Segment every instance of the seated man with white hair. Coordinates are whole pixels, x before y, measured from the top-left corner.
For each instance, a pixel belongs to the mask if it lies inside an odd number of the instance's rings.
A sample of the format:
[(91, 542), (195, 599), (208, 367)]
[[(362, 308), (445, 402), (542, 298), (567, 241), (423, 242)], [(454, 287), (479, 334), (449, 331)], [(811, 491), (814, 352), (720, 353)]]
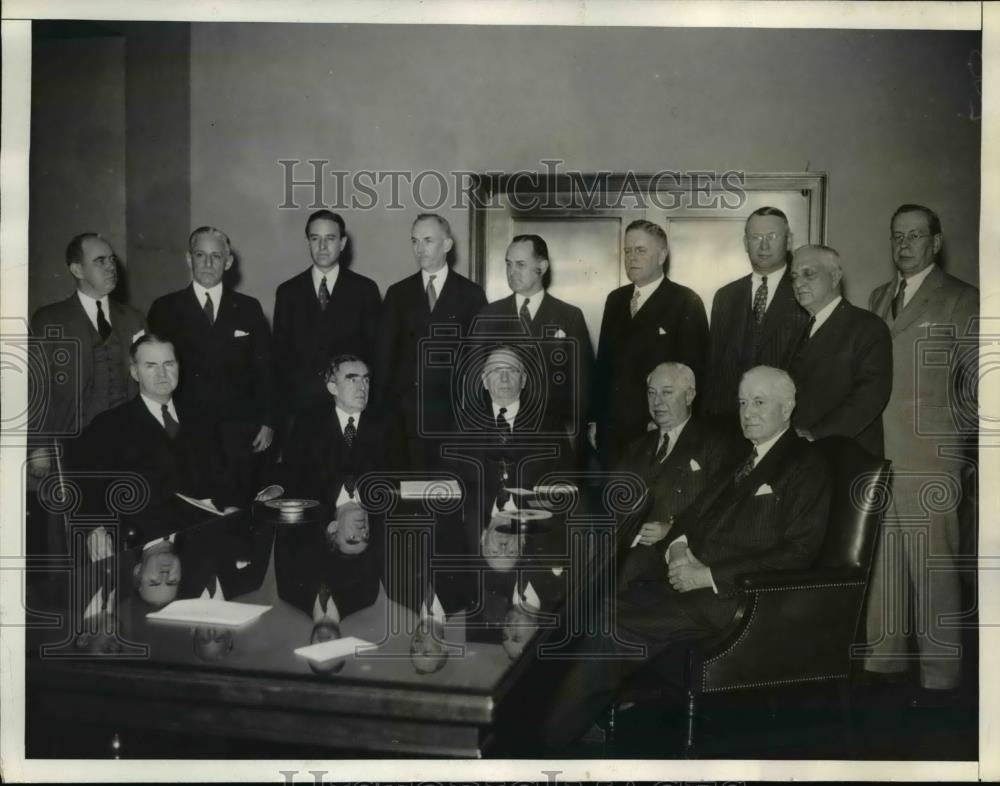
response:
[(543, 736), (547, 747), (558, 748), (576, 739), (612, 700), (623, 678), (675, 643), (709, 637), (729, 626), (740, 604), (736, 581), (741, 574), (806, 567), (812, 563), (822, 544), (830, 508), (830, 473), (822, 454), (790, 427), (795, 401), (795, 385), (785, 371), (759, 365), (744, 374), (739, 387), (739, 411), (743, 434), (751, 444), (736, 470), (709, 488), (675, 520), (660, 577), (632, 584), (616, 599), (616, 639), (602, 643), (611, 650), (626, 645), (632, 653), (636, 642), (646, 646), (646, 658), (572, 660), (553, 703), (554, 711), (547, 720)]

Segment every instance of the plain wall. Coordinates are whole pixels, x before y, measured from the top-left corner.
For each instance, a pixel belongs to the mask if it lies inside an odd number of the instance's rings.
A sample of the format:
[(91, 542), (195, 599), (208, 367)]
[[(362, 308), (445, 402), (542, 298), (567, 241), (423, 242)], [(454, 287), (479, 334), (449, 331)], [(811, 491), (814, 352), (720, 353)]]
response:
[[(976, 284), (979, 211), (979, 123), (969, 117), (976, 90), (967, 63), (981, 42), (978, 32), (522, 28), (244, 24), (202, 24), (191, 27), (191, 223), (212, 223), (229, 232), (241, 256), (241, 288), (259, 297), (270, 314), (275, 286), (310, 263), (302, 232), (310, 190), (297, 191), (300, 210), (282, 210), (284, 175), (279, 159), (328, 159), (332, 169), (493, 170), (542, 170), (542, 158), (562, 158), (567, 169), (654, 172), (661, 169), (737, 169), (753, 172), (829, 172), (828, 240), (844, 257), (849, 299), (865, 306), (870, 289), (891, 276), (888, 219), (898, 204), (914, 200), (935, 207), (943, 219), (950, 272)], [(355, 251), (354, 269), (373, 277), (382, 289), (416, 269), (409, 248), (409, 227), (416, 209), (344, 210)], [(468, 210), (444, 210), (457, 232), (460, 272), (468, 271)], [(295, 174), (303, 180), (311, 170), (300, 167)]]
[(35, 38), (32, 54), (32, 86), (29, 215), (29, 313), (47, 303), (67, 297), (75, 290), (76, 283), (65, 262), (65, 249), (72, 236), (84, 231), (100, 231), (120, 253), (124, 251), (126, 233), (125, 212), (126, 197), (125, 174), (125, 39), (106, 31), (92, 36), (68, 38)]

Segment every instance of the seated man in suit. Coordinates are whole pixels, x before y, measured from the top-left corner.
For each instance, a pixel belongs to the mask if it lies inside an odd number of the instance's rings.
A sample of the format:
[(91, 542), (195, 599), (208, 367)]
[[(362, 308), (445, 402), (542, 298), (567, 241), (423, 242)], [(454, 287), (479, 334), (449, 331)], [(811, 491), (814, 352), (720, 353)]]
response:
[(728, 466), (739, 449), (732, 440), (692, 415), (692, 406), (696, 393), (694, 373), (686, 365), (678, 363), (662, 363), (647, 376), (647, 401), (650, 417), (657, 427), (631, 444), (617, 469), (642, 476), (654, 498), (649, 521), (643, 524), (638, 534), (638, 540), (626, 559), (621, 581), (626, 584), (631, 578), (657, 572), (661, 569), (667, 536), (672, 528), (674, 517), (680, 514), (715, 480), (719, 471)]
[(646, 659), (592, 660), (573, 662), (554, 702), (555, 710), (545, 724), (546, 743), (555, 748), (574, 740), (612, 699), (620, 682), (649, 658), (677, 643), (712, 636), (730, 624), (740, 604), (736, 581), (742, 573), (806, 567), (813, 561), (822, 543), (829, 513), (830, 495), (829, 470), (820, 452), (790, 428), (795, 402), (795, 385), (785, 372), (769, 367), (757, 367), (744, 374), (739, 387), (739, 412), (744, 435), (753, 446), (736, 471), (725, 480), (708, 488), (675, 522), (661, 575), (654, 580), (633, 583), (616, 599), (617, 640), (597, 642), (613, 649), (620, 642), (645, 644)]
[(480, 375), (480, 382), (485, 395), (472, 402), (463, 419), (463, 436), (481, 436), (479, 442), (454, 451), (468, 459), (462, 466), (466, 489), (468, 534), (474, 551), (482, 527), (497, 512), (517, 503), (507, 490), (513, 488), (531, 489), (542, 477), (567, 465), (572, 459), (572, 447), (557, 419), (544, 408), (544, 391), (533, 386), (533, 395), (525, 395), (529, 375), (520, 354), (513, 346), (499, 346), (488, 354)]
[[(581, 309), (558, 299), (545, 290), (544, 281), (550, 270), (549, 252), (545, 240), (537, 234), (515, 235), (506, 252), (506, 276), (512, 295), (488, 304), (481, 310), (474, 327), (474, 333), (505, 334), (542, 340), (554, 350), (561, 349), (575, 359), (575, 374), (565, 374), (565, 383), (558, 385), (550, 384), (549, 395), (557, 416), (570, 433), (578, 433), (587, 409), (593, 360), (593, 350), (588, 330)], [(560, 369), (554, 367), (548, 371), (554, 372)]]
[(163, 296), (154, 301), (148, 316), (150, 330), (170, 340), (184, 369), (176, 395), (198, 421), (200, 427), (218, 433), (223, 465), (229, 474), (229, 484), (240, 490), (243, 500), (249, 501), (257, 464), (255, 455), (268, 449), (273, 437), (271, 340), (270, 331), (259, 302), (253, 297), (234, 291), (223, 283), (223, 275), (234, 263), (229, 237), (215, 227), (203, 226), (191, 232), (187, 257), (193, 281), (183, 289)]
[[(184, 407), (174, 402), (173, 393), (177, 386), (179, 371), (172, 344), (152, 333), (146, 333), (132, 344), (130, 373), (139, 386), (139, 396), (98, 416), (90, 425), (80, 441), (80, 453), (75, 463), (90, 471), (103, 473), (106, 481), (115, 481), (117, 473), (132, 473), (140, 477), (139, 482), (125, 474), (121, 475), (121, 482), (141, 484), (133, 493), (147, 500), (142, 508), (121, 517), (125, 532), (134, 531), (132, 536), (119, 538), (119, 547), (126, 547), (129, 542), (142, 543), (208, 520), (219, 513), (235, 513), (233, 491), (221, 480), (224, 476), (219, 470), (219, 452), (213, 434), (192, 427)], [(109, 541), (96, 548), (93, 539), (105, 540), (108, 534), (99, 528), (91, 533), (88, 544), (95, 559), (110, 548)], [(207, 510), (182, 501), (179, 494), (201, 501)]]
[(789, 370), (797, 389), (797, 404), (792, 423), (799, 435), (811, 440), (833, 435), (853, 437), (872, 455), (883, 456), (882, 413), (888, 402), (892, 386), (892, 341), (888, 327), (880, 318), (868, 311), (854, 306), (842, 297), (842, 270), (837, 251), (826, 246), (810, 245), (797, 248), (792, 261), (790, 273), (796, 299), (812, 318), (801, 339)]
[(371, 379), (368, 364), (356, 355), (343, 354), (335, 357), (329, 362), (325, 377), (327, 399), (294, 416), (280, 470), (281, 483), (289, 497), (319, 500), (331, 513), (335, 510), (341, 489), (347, 486), (348, 494), (353, 494), (358, 479), (367, 472), (388, 469), (387, 434), (383, 422), (368, 409)]

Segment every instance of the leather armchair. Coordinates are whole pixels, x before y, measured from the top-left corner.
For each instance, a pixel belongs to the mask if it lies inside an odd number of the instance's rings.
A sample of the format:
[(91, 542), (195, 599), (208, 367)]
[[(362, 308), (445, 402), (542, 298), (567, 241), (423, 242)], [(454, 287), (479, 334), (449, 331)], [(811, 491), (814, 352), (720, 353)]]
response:
[(847, 437), (830, 437), (815, 443), (825, 454), (832, 470), (833, 490), (830, 519), (821, 552), (812, 568), (744, 575), (739, 581), (745, 598), (731, 628), (714, 640), (703, 643), (689, 653), (686, 687), (687, 715), (686, 752), (693, 749), (698, 700), (703, 696), (749, 689), (839, 680), (845, 688), (851, 673), (851, 654), (862, 618), (877, 536), (889, 499), (889, 462), (872, 456)]

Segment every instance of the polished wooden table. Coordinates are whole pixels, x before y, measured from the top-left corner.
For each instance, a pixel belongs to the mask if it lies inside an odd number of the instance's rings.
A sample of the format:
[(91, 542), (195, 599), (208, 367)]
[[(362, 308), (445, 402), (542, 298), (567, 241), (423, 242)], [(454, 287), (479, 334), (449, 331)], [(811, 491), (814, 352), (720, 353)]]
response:
[[(68, 730), (99, 726), (130, 756), (130, 739), (143, 738), (143, 755), (178, 756), (177, 747), (157, 750), (156, 732), (195, 739), (210, 735), (251, 744), (306, 746), (333, 755), (480, 757), (498, 748), (504, 719), (517, 714), (504, 704), (533, 658), (507, 654), (503, 622), (512, 605), (515, 580), (521, 593), (530, 581), (541, 604), (541, 629), (555, 625), (543, 615), (563, 603), (572, 560), (565, 517), (557, 517), (522, 538), (514, 560), (435, 555), (431, 580), (414, 568), (433, 541), (433, 527), (442, 525), (422, 515), (400, 518), (384, 528), (388, 567), (374, 582), (335, 602), (348, 607), (363, 606), (341, 618), (340, 633), (380, 644), (377, 650), (347, 656), (333, 672), (317, 673), (294, 649), (310, 643), (315, 621), (304, 603), (287, 598), (311, 596), (311, 575), (323, 561), (300, 556), (321, 554), (323, 523), (285, 526), (258, 514), (252, 524), (223, 520), (206, 526), (209, 537), (179, 537), (178, 552), (185, 576), (179, 597), (197, 597), (201, 581), (235, 594), (226, 599), (272, 606), (257, 622), (231, 632), (149, 621), (145, 615), (154, 608), (139, 598), (132, 579), (139, 555), (122, 555), (114, 569), (81, 563), (72, 581), (86, 590), (67, 593), (52, 608), (64, 610), (62, 625), (29, 633), (26, 690), (29, 719), (28, 755), (81, 755), (59, 739)], [(410, 648), (421, 617), (416, 596), (398, 590), (403, 585), (432, 587), (448, 615), (443, 630), (448, 657), (437, 671), (417, 667)], [(118, 596), (107, 612), (117, 634), (80, 640), (70, 629), (80, 625), (78, 609), (96, 589), (114, 585)], [(311, 526), (314, 534), (294, 548), (285, 548)], [(343, 571), (358, 563), (340, 560), (334, 570)], [(572, 529), (595, 531), (593, 521)], [(111, 746), (92, 755), (110, 755)]]

